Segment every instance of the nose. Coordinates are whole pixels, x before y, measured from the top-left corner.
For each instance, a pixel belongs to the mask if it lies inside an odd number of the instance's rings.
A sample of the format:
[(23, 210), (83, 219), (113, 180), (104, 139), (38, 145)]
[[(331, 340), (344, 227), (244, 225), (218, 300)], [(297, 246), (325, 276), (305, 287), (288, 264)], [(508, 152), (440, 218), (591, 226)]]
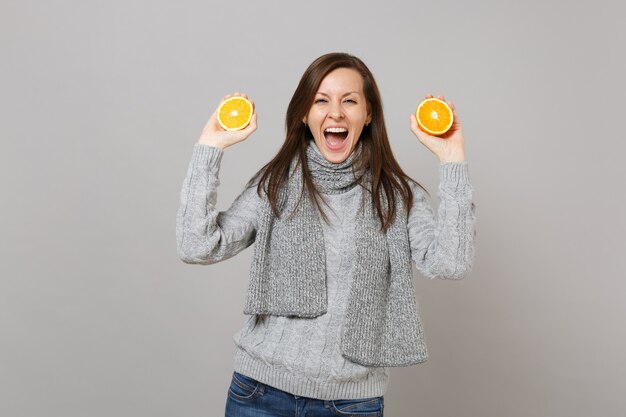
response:
[(340, 103), (336, 103), (331, 104), (331, 107), (329, 112), (329, 116), (332, 118), (337, 119), (341, 119), (343, 116), (343, 112)]

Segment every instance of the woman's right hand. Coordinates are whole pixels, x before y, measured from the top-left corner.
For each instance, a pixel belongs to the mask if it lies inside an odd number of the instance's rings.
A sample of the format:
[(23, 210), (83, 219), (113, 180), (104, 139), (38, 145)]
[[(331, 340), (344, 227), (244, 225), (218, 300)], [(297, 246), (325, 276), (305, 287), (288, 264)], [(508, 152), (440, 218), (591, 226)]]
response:
[[(222, 149), (245, 140), (245, 139), (257, 129), (257, 115), (255, 111), (249, 124), (246, 128), (236, 131), (228, 131), (222, 128), (217, 119), (217, 112), (218, 106), (206, 124), (198, 141), (198, 143), (218, 147)], [(241, 96), (249, 100), (252, 103), (254, 111), (254, 102), (244, 94), (235, 91), (234, 96)], [(234, 95), (227, 95), (221, 100), (220, 105), (225, 100)]]

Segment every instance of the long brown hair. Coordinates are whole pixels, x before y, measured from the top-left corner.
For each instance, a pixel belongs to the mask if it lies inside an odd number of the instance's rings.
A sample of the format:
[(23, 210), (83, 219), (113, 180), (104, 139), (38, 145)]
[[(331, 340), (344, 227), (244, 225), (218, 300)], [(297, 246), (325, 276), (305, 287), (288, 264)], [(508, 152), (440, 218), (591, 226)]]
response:
[[(305, 71), (290, 101), (286, 115), (286, 137), (282, 146), (274, 158), (259, 170), (249, 182), (248, 187), (253, 186), (258, 180), (257, 191), (260, 196), (263, 189), (275, 215), (279, 217), (278, 198), (280, 188), (288, 178), (291, 161), (298, 157), (296, 169), (302, 169), (304, 184), (300, 198), (302, 198), (305, 187), (325, 221), (328, 221), (318, 200), (325, 201), (315, 187), (307, 164), (306, 151), (310, 140), (314, 140), (309, 128), (301, 121), (307, 115), (320, 85), (326, 75), (337, 68), (352, 68), (361, 74), (363, 81), (363, 90), (368, 107), (371, 111), (371, 123), (364, 127), (354, 152), (358, 151), (353, 166), (354, 172), (369, 169), (371, 173), (371, 185), (372, 199), (384, 233), (396, 217), (396, 191), (403, 200), (404, 209), (408, 212), (413, 203), (413, 194), (408, 181), (412, 181), (429, 194), (421, 185), (404, 173), (394, 157), (390, 145), (384, 121), (382, 102), (377, 85), (371, 72), (359, 58), (346, 53), (328, 53), (316, 59)], [(363, 175), (361, 186), (365, 187)], [(383, 205), (388, 206), (383, 211)]]

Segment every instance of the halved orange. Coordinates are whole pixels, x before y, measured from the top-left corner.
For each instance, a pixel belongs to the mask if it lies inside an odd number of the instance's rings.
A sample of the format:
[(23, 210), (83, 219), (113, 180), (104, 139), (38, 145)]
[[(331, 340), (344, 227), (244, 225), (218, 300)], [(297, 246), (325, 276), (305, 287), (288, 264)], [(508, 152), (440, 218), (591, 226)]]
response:
[(429, 98), (422, 101), (418, 106), (416, 110), (416, 117), (419, 127), (428, 134), (437, 136), (443, 134), (449, 130), (453, 123), (453, 112), (446, 102), (436, 98)]
[(249, 123), (254, 112), (253, 106), (251, 102), (245, 98), (240, 96), (233, 96), (223, 101), (220, 105), (217, 112), (217, 118), (220, 125), (226, 130), (240, 130), (246, 127)]

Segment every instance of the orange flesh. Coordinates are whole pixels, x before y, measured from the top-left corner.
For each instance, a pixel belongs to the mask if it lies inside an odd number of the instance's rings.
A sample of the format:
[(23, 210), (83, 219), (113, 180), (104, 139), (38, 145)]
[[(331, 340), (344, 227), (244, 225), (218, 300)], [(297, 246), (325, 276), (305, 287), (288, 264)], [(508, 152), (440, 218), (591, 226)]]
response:
[(419, 125), (428, 133), (435, 134), (443, 134), (448, 130), (451, 124), (452, 116), (451, 110), (447, 106), (441, 102), (436, 100), (426, 100), (419, 108), (417, 116)]
[(244, 128), (248, 124), (253, 112), (251, 104), (243, 98), (234, 98), (236, 99), (229, 100), (223, 103), (218, 112), (218, 119), (223, 127), (227, 130), (238, 130)]

